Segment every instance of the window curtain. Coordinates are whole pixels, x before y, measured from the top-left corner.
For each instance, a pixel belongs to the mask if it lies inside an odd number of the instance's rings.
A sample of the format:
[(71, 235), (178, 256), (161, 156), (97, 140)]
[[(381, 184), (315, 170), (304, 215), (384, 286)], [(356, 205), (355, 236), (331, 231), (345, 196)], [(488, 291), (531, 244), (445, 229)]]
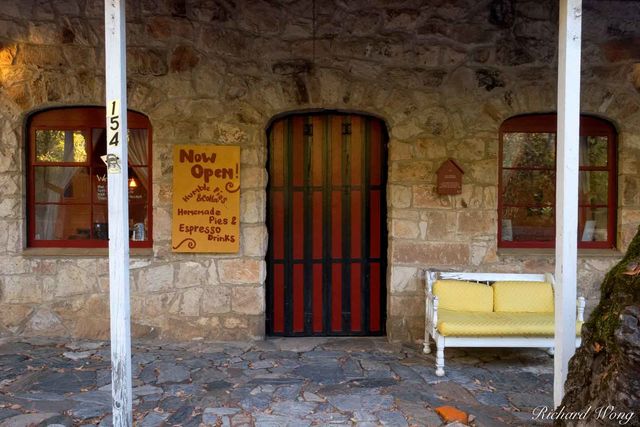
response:
[[(80, 168), (76, 167), (46, 167), (44, 181), (47, 190), (46, 202), (55, 203), (62, 201), (66, 187)], [(36, 238), (44, 240), (56, 240), (63, 239), (62, 233), (64, 222), (64, 216), (60, 217), (60, 205), (54, 204), (45, 204), (42, 218), (43, 222), (41, 229), (42, 234)], [(74, 131), (65, 131), (63, 162), (74, 162)]]
[[(145, 130), (130, 130), (128, 136), (128, 147), (129, 165), (148, 165), (147, 131)], [(148, 166), (143, 167), (136, 167), (134, 170), (146, 191), (148, 188), (149, 170)]]
[[(593, 230), (589, 231), (585, 226), (590, 219), (589, 214), (590, 207), (579, 207), (578, 222), (578, 232), (582, 233), (580, 239), (583, 241), (589, 241), (594, 240)], [(591, 204), (590, 196), (591, 192), (590, 189), (589, 172), (579, 172), (579, 204)], [(587, 136), (580, 136), (579, 141), (579, 165), (584, 166), (589, 165), (589, 146)]]

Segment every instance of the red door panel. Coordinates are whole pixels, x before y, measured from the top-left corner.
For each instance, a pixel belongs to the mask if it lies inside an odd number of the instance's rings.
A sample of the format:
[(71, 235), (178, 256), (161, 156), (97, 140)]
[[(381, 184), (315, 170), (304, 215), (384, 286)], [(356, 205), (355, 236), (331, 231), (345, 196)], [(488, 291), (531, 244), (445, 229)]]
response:
[(267, 330), (269, 334), (289, 336), (328, 335), (380, 335), (385, 333), (385, 258), (386, 249), (385, 186), (385, 155), (386, 135), (384, 126), (379, 120), (364, 116), (340, 114), (301, 115), (280, 119), (269, 128), (269, 166), (268, 215), (269, 239), (267, 290)]

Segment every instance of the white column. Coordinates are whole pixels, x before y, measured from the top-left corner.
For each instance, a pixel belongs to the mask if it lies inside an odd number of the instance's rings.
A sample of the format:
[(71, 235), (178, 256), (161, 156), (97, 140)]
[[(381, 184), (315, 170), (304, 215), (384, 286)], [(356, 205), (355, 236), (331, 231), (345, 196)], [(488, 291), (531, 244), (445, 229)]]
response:
[(131, 344), (130, 327), (129, 241), (128, 209), (127, 130), (126, 55), (125, 4), (119, 0), (105, 0), (105, 54), (107, 145), (108, 199), (110, 318), (112, 373), (113, 426), (132, 426)]
[(581, 49), (581, 30), (582, 0), (560, 0), (558, 74), (557, 160), (556, 190), (556, 240), (555, 244), (556, 258), (555, 273), (556, 277), (555, 296), (555, 345), (554, 368), (554, 405), (559, 406), (564, 395), (564, 383), (567, 376), (569, 359), (573, 356), (575, 349), (577, 268), (577, 233), (579, 162), (580, 85)]

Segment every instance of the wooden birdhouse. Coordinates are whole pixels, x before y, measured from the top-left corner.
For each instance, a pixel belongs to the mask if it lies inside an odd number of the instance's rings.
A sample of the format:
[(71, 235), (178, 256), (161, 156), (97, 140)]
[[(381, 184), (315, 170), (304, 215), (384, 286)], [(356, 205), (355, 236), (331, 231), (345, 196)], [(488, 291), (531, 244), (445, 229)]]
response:
[(448, 159), (439, 167), (436, 173), (437, 175), (437, 193), (440, 195), (452, 195), (461, 194), (462, 190), (462, 175), (465, 173), (458, 163), (452, 159)]

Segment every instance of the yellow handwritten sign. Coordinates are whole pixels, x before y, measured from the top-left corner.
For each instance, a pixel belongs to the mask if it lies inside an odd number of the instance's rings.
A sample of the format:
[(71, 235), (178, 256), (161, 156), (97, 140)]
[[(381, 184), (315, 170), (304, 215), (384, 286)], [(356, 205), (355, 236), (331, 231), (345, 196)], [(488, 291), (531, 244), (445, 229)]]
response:
[(239, 251), (240, 193), (240, 147), (234, 146), (190, 145), (176, 145), (173, 154), (173, 210), (172, 247), (174, 252), (195, 252), (234, 253)]

